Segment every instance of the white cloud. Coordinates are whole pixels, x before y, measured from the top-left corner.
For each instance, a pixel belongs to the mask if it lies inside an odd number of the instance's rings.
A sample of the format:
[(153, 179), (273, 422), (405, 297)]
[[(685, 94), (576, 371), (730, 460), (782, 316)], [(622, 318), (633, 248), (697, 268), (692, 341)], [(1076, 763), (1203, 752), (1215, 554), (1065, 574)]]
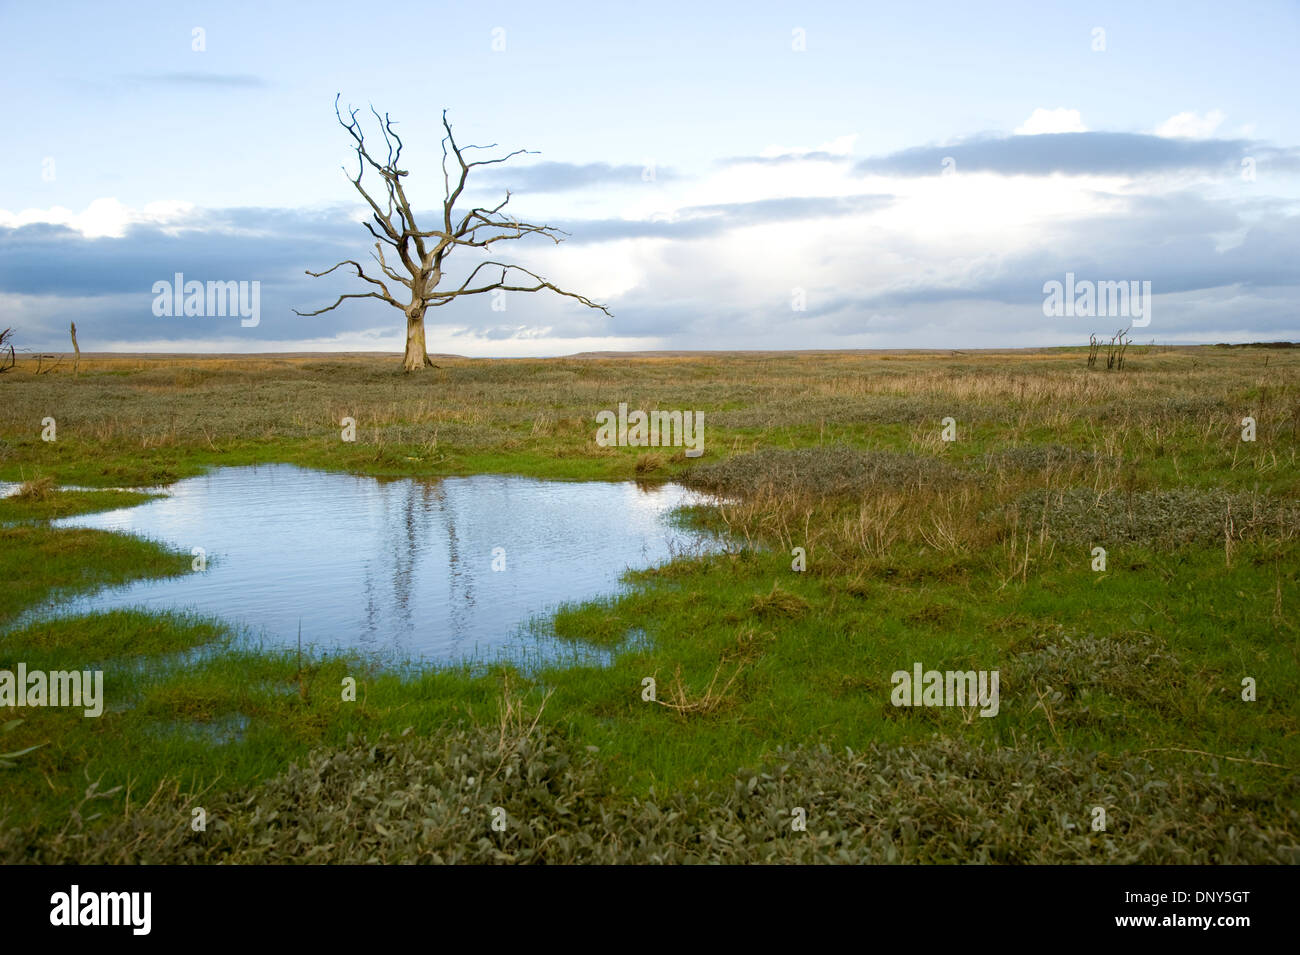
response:
[[(404, 332), (391, 333), (378, 330), (361, 330), (328, 337), (273, 340), (240, 338), (125, 340), (111, 340), (96, 344), (94, 352), (137, 354), (207, 353), (212, 355), (231, 354), (358, 353), (387, 353), (398, 359), (404, 348)], [(610, 336), (564, 337), (556, 336), (540, 337), (528, 335), (503, 339), (490, 338), (476, 331), (459, 327), (430, 326), (426, 328), (427, 350), (432, 354), (451, 354), (469, 357), (554, 357), (594, 351), (651, 351), (667, 347), (660, 337), (624, 337)]]
[(1155, 134), (1162, 137), (1175, 138), (1205, 138), (1211, 136), (1224, 120), (1225, 116), (1221, 110), (1212, 110), (1202, 116), (1192, 111), (1181, 112), (1171, 117), (1156, 127)]
[(1017, 135), (1032, 135), (1056, 133), (1083, 132), (1088, 131), (1081, 119), (1080, 112), (1076, 109), (1058, 108), (1054, 109), (1036, 108), (1027, 120), (1014, 130)]
[(47, 224), (62, 225), (79, 232), (87, 238), (123, 237), (128, 226), (135, 224), (171, 225), (179, 221), (191, 213), (195, 207), (190, 203), (169, 200), (147, 203), (142, 210), (132, 209), (112, 197), (93, 200), (80, 214), (59, 205), (48, 209), (28, 209), (14, 214), (0, 208), (0, 228), (16, 228), (33, 224)]
[(797, 147), (769, 146), (763, 149), (759, 155), (764, 158), (774, 158), (784, 156), (801, 156), (813, 153), (825, 153), (837, 156), (850, 156), (853, 152), (854, 146), (859, 134), (851, 133), (834, 138), (815, 147)]
[[(427, 349), (431, 354), (436, 352), (475, 357), (539, 357), (560, 356), (593, 351), (645, 351), (662, 349), (666, 346), (662, 337), (612, 336), (572, 336), (523, 334), (508, 338), (490, 338), (478, 330), (459, 327), (431, 326), (426, 329)], [(399, 351), (401, 346), (397, 344), (392, 350)]]

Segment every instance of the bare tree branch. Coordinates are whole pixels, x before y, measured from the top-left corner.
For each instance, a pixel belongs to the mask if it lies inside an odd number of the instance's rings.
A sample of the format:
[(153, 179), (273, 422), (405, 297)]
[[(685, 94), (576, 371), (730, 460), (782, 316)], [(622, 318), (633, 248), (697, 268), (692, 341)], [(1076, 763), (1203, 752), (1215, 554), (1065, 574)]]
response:
[[(317, 278), (348, 264), (360, 278), (383, 291), (343, 294), (332, 304), (312, 312), (294, 312), (305, 317), (320, 315), (353, 298), (377, 298), (403, 311), (407, 321), (407, 350), (403, 367), (409, 371), (432, 365), (425, 351), (423, 317), (429, 307), (440, 307), (461, 296), (497, 290), (526, 292), (551, 291), (609, 315), (608, 309), (579, 294), (567, 291), (521, 266), (494, 261), (480, 262), (457, 289), (439, 291), (445, 258), (458, 247), (489, 249), (499, 242), (537, 235), (559, 244), (567, 234), (556, 227), (522, 221), (502, 212), (512, 198), (509, 191), (498, 205), (472, 208), (457, 220), (456, 209), (472, 169), (502, 163), (533, 152), (521, 148), (497, 157), (467, 160), (464, 151), (497, 149), (497, 145), (458, 145), (445, 110), (442, 114), (442, 164), (444, 195), (440, 229), (420, 230), (402, 181), (409, 173), (399, 167), (404, 144), (391, 117), (371, 106), (370, 111), (378, 125), (386, 150), (384, 162), (374, 156), (368, 146), (357, 109), (348, 107), (345, 120), (339, 94), (334, 102), (337, 121), (350, 137), (359, 163), (355, 178), (344, 167), (344, 173), (371, 210), (370, 219), (361, 223), (375, 240), (374, 258), (385, 277), (409, 290), (409, 300), (405, 305), (394, 298), (385, 282), (366, 274), (358, 262), (347, 259), (322, 272), (306, 272)], [(381, 180), (384, 191), (376, 197), (363, 183), (368, 166)], [(501, 269), (499, 278), (490, 284), (472, 285), (483, 268)], [(385, 244), (396, 252), (402, 270), (389, 263), (383, 252)], [(452, 158), (457, 168), (448, 168)], [(514, 275), (526, 276), (532, 284)]]
[[(517, 265), (486, 261), (475, 268), (460, 287), (452, 291), (431, 293), (430, 307), (437, 307), (463, 295), (481, 294), (493, 290), (531, 292), (549, 290), (563, 296), (573, 298), (588, 307), (600, 310), (607, 315), (612, 315), (606, 307), (593, 302), (586, 297), (579, 294), (565, 291), (527, 269)], [(495, 283), (475, 288), (468, 288), (469, 284), (484, 266), (492, 266), (502, 269), (501, 276)], [(521, 272), (535, 280), (537, 284), (532, 286), (506, 285), (507, 276), (510, 271)]]
[(366, 275), (359, 263), (352, 260), (344, 260), (328, 269), (321, 272), (313, 272), (307, 269), (305, 274), (315, 277), (321, 277), (329, 274), (344, 265), (351, 265), (356, 270), (357, 276), (367, 282), (376, 285), (383, 290), (382, 294), (374, 292), (340, 295), (333, 305), (311, 312), (301, 312), (295, 309), (295, 313), (304, 317), (308, 317), (321, 314), (334, 309), (346, 299), (359, 298), (379, 298), (398, 308), (403, 307), (397, 300), (393, 298), (387, 287), (382, 281)]

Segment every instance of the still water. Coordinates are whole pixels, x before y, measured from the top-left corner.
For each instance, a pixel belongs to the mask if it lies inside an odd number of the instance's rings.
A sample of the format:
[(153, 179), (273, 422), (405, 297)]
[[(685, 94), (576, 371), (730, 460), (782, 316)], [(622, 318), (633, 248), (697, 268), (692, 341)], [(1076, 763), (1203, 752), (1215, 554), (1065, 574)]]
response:
[(189, 553), (202, 547), (207, 569), (174, 578), (136, 582), (67, 601), (58, 611), (80, 613), (127, 607), (200, 612), (240, 624), (264, 643), (296, 646), (300, 621), (304, 647), (369, 651), (403, 659), (443, 662), (525, 657), (542, 663), (574, 649), (549, 637), (543, 621), (560, 604), (618, 593), (623, 571), (650, 567), (680, 555), (715, 550), (720, 542), (708, 535), (672, 525), (672, 509), (707, 499), (678, 485), (639, 485), (633, 482), (560, 482), (494, 475), (428, 480), (384, 480), (308, 470), (285, 464), (221, 469), (171, 485), (167, 497), (135, 507), (59, 520), (54, 526), (96, 528), (144, 536)]

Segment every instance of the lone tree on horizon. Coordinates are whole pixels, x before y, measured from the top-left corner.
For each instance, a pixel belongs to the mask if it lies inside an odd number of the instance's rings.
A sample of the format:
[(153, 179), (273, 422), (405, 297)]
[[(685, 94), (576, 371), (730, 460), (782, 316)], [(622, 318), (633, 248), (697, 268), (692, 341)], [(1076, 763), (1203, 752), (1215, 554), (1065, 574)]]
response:
[[(307, 317), (331, 311), (350, 298), (378, 298), (403, 311), (406, 317), (406, 343), (403, 370), (410, 373), (432, 365), (425, 344), (424, 316), (428, 308), (443, 306), (461, 296), (496, 291), (534, 292), (548, 289), (610, 315), (608, 309), (576, 293), (565, 291), (525, 268), (489, 259), (479, 263), (459, 286), (440, 290), (446, 258), (459, 246), (489, 250), (495, 243), (537, 234), (558, 244), (567, 233), (553, 227), (523, 222), (501, 213), (510, 199), (510, 193), (494, 208), (475, 207), (461, 215), (455, 211), (471, 169), (504, 162), (529, 150), (519, 149), (499, 158), (466, 161), (462, 152), (473, 149), (495, 149), (497, 144), (458, 146), (444, 110), (442, 115), (444, 194), (441, 228), (421, 230), (417, 224), (401, 180), (409, 174), (398, 166), (403, 145), (387, 113), (381, 115), (371, 106), (387, 148), (387, 160), (380, 164), (368, 150), (356, 110), (349, 108), (349, 121), (343, 121), (336, 95), (336, 118), (354, 140), (359, 166), (358, 176), (348, 178), (372, 210), (372, 220), (363, 223), (376, 241), (373, 256), (385, 279), (405, 287), (395, 298), (386, 280), (367, 275), (357, 260), (344, 260), (321, 272), (306, 271), (309, 276), (322, 277), (345, 265), (353, 267), (360, 278), (380, 291), (343, 294), (332, 304), (316, 311), (295, 313)], [(377, 173), (384, 185), (383, 206), (361, 184), (367, 165)], [(404, 274), (388, 263), (383, 246), (394, 249)], [(484, 269), (501, 271), (495, 282), (477, 278)], [(448, 169), (448, 159), (453, 156), (460, 172)]]

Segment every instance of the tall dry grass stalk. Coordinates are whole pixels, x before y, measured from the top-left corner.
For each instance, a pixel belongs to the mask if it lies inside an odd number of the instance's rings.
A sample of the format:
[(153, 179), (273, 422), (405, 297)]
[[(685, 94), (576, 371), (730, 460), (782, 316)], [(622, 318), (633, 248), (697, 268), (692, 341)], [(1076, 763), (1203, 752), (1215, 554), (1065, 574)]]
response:
[(720, 686), (718, 685), (726, 662), (719, 663), (708, 685), (698, 694), (692, 693), (683, 681), (680, 664), (676, 666), (673, 683), (668, 687), (669, 699), (655, 699), (658, 704), (670, 709), (682, 716), (700, 716), (712, 714), (725, 706), (728, 701), (726, 694), (745, 667), (744, 659), (737, 662), (728, 679)]

